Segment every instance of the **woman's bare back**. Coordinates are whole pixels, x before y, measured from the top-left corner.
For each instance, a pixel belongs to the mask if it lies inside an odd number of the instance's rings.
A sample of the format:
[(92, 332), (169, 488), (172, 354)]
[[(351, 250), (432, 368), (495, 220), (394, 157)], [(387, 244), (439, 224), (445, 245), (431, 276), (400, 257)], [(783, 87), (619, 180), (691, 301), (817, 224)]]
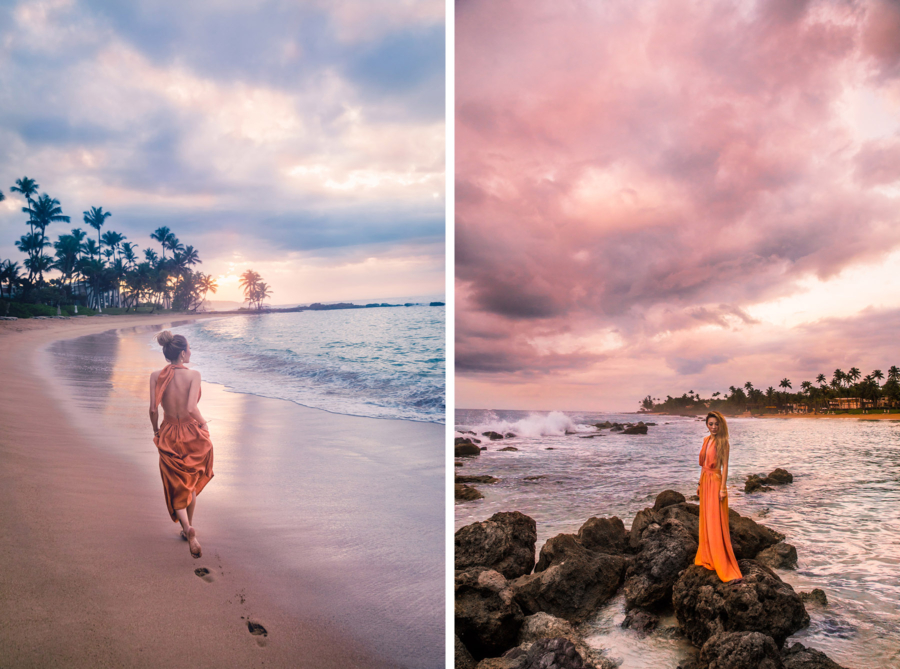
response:
[[(176, 368), (172, 379), (164, 391), (160, 404), (167, 418), (174, 420), (188, 419), (191, 406), (192, 393), (196, 393), (193, 397), (193, 406), (199, 398), (200, 376), (199, 372), (183, 368)], [(151, 379), (153, 387), (155, 387), (160, 371), (153, 373)]]

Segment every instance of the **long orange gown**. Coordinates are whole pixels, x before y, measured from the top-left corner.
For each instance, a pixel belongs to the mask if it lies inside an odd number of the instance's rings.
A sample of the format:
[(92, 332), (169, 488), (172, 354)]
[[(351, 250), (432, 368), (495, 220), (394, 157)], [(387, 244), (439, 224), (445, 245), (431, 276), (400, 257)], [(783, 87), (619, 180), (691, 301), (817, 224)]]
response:
[(715, 468), (716, 460), (716, 446), (715, 441), (710, 434), (704, 440), (699, 459), (702, 469), (700, 481), (700, 502), (699, 545), (694, 563), (709, 569), (714, 569), (721, 581), (725, 582), (742, 577), (735, 557), (730, 539), (729, 522), (728, 499), (719, 500), (719, 493), (721, 486), (721, 471)]
[[(213, 476), (213, 447), (208, 431), (200, 428), (198, 422), (194, 418), (173, 419), (165, 415), (154, 442), (158, 449), (160, 458), (159, 462), (167, 508), (173, 521), (178, 522), (174, 510), (187, 508), (192, 498), (192, 494), (199, 494)], [(175, 374), (175, 369), (184, 369), (183, 365), (169, 364), (161, 371), (156, 384), (155, 401), (158, 408), (165, 391)]]

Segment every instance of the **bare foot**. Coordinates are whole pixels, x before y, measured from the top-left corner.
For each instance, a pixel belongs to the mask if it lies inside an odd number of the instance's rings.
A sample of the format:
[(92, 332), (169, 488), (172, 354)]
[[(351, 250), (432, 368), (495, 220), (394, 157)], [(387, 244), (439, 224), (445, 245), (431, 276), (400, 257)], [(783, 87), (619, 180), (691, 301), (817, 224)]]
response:
[(201, 547), (199, 543), (196, 538), (196, 532), (192, 526), (188, 531), (187, 536), (189, 543), (190, 552), (193, 558), (199, 558), (202, 556), (202, 552)]

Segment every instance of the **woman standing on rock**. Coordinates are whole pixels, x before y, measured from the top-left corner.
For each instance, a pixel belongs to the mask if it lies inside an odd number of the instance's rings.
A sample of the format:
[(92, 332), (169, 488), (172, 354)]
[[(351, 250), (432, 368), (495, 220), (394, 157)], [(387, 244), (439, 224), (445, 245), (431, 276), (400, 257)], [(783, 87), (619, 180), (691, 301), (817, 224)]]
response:
[(699, 459), (702, 470), (697, 492), (700, 500), (699, 545), (694, 564), (716, 571), (722, 582), (734, 581), (742, 578), (732, 547), (730, 538), (727, 487), (728, 460), (730, 448), (727, 424), (721, 413), (713, 411), (706, 416), (706, 425), (710, 434), (704, 439)]
[[(165, 331), (158, 335), (157, 339), (169, 364), (160, 371), (153, 372), (150, 377), (150, 419), (155, 433), (154, 442), (159, 450), (160, 468), (167, 508), (173, 521), (182, 523), (182, 537), (188, 541), (191, 554), (195, 559), (201, 557), (202, 553), (192, 522), (197, 496), (213, 476), (213, 449), (206, 423), (198, 409), (201, 380), (199, 372), (184, 367), (190, 360), (191, 350), (185, 337)], [(161, 403), (164, 411), (162, 425), (158, 426), (158, 408)]]

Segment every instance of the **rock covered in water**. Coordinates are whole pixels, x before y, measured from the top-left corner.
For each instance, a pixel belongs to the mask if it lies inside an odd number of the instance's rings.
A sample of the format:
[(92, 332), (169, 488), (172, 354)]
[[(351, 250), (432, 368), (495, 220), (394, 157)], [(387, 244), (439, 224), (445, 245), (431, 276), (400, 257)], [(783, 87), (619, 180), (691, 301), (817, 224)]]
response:
[(621, 434), (638, 435), (638, 434), (643, 435), (648, 433), (648, 427), (645, 425), (636, 425), (623, 429)]
[(748, 475), (745, 485), (745, 492), (748, 493), (760, 491), (769, 491), (773, 489), (771, 486), (788, 484), (793, 482), (793, 474), (782, 468), (777, 468), (767, 475), (757, 474)]
[(496, 478), (488, 475), (455, 475), (455, 483), (472, 483), (493, 484), (500, 480)]
[(483, 433), (482, 432), (482, 436), (486, 436), (491, 440), (501, 440), (504, 438), (503, 435), (494, 431), (488, 431)]
[(479, 567), (458, 573), (455, 577), (455, 630), (458, 637), (475, 659), (498, 656), (515, 645), (524, 617), (522, 610), (514, 599), (508, 581), (497, 571)]
[(476, 456), (480, 455), (481, 449), (479, 446), (470, 442), (468, 443), (461, 443), (455, 446), (454, 453), (455, 457), (461, 457)]
[(518, 451), (519, 449), (515, 447), (509, 446), (497, 450), (502, 451), (508, 451), (506, 452), (513, 451)]
[(516, 600), (527, 614), (533, 614), (543, 611), (572, 622), (582, 622), (599, 606), (613, 596), (621, 583), (626, 564), (624, 557), (591, 552), (580, 544), (573, 535), (563, 534), (549, 540), (541, 550), (541, 556), (534, 574), (520, 577), (511, 583)]
[(844, 669), (843, 667), (832, 660), (823, 652), (810, 648), (805, 647), (800, 643), (795, 643), (783, 652), (782, 657), (784, 669)]
[(455, 500), (462, 501), (472, 501), (481, 499), (485, 496), (478, 490), (471, 486), (459, 483), (455, 483)]
[(529, 574), (535, 565), (535, 549), (537, 537), (535, 521), (527, 515), (515, 511), (496, 513), (487, 520), (471, 524), (459, 529), (455, 534), (455, 569), (466, 569), (477, 566), (491, 567), (510, 579)]
[(577, 540), (586, 548), (592, 551), (610, 554), (621, 554), (625, 553), (628, 543), (623, 521), (616, 516), (609, 518), (591, 517), (578, 529)]
[(711, 669), (782, 669), (783, 667), (778, 646), (770, 636), (757, 632), (723, 632), (709, 638), (700, 650), (699, 665)]
[(698, 542), (680, 521), (673, 519), (667, 519), (661, 524), (653, 523), (643, 532), (639, 552), (628, 568), (625, 581), (624, 590), (627, 608), (651, 608), (669, 601), (680, 572), (692, 564), (698, 549)]
[(751, 560), (741, 560), (738, 564), (744, 579), (738, 583), (722, 583), (714, 571), (695, 565), (688, 567), (679, 578), (674, 587), (672, 600), (677, 618), (686, 635), (695, 646), (702, 646), (710, 637), (723, 632), (758, 632), (772, 637), (780, 648), (788, 636), (808, 625), (809, 617), (798, 595), (771, 570)]
[(811, 591), (799, 593), (802, 601), (817, 604), (821, 606), (827, 606), (828, 602), (825, 592), (822, 589), (816, 588)]
[(455, 437), (454, 443), (455, 445), (468, 444), (480, 444), (481, 442), (479, 439), (471, 437)]
[(660, 620), (658, 616), (648, 611), (641, 609), (635, 608), (628, 611), (622, 624), (622, 627), (632, 629), (643, 635), (648, 633), (657, 627)]
[(792, 569), (796, 568), (798, 559), (796, 548), (792, 545), (782, 541), (759, 552), (756, 557), (756, 561), (772, 569)]

